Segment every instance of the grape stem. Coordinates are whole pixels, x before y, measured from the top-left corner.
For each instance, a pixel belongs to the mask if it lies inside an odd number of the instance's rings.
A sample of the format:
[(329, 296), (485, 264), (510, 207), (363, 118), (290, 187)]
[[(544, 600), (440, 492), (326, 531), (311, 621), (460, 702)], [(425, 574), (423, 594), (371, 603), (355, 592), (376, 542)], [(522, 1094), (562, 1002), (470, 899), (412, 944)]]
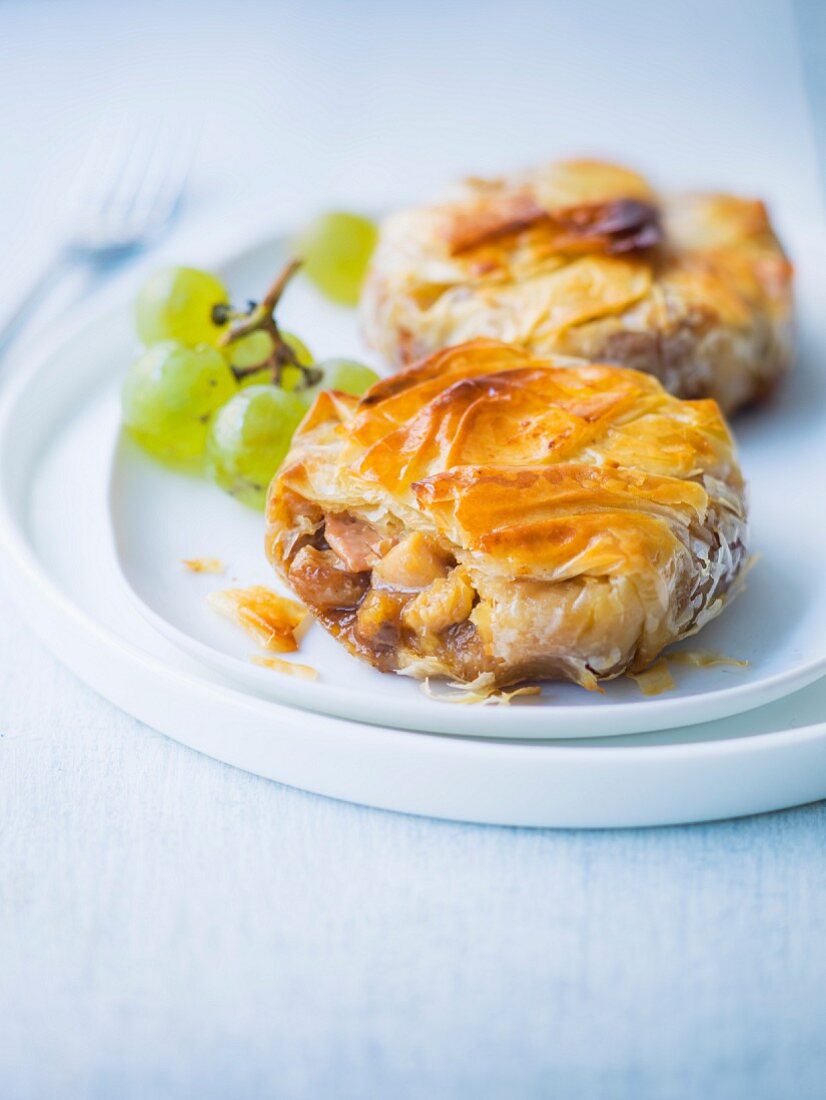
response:
[(273, 349), (268, 357), (257, 364), (245, 367), (232, 366), (231, 370), (238, 381), (269, 368), (272, 384), (281, 385), (283, 370), (288, 366), (298, 369), (303, 377), (296, 387), (297, 390), (308, 388), (321, 379), (322, 373), (318, 368), (301, 363), (294, 349), (284, 340), (274, 314), (287, 286), (302, 264), (301, 260), (293, 259), (282, 270), (260, 303), (253, 305), (247, 314), (232, 320), (229, 329), (221, 336), (219, 344), (226, 347), (254, 332), (263, 331), (269, 335), (273, 344)]

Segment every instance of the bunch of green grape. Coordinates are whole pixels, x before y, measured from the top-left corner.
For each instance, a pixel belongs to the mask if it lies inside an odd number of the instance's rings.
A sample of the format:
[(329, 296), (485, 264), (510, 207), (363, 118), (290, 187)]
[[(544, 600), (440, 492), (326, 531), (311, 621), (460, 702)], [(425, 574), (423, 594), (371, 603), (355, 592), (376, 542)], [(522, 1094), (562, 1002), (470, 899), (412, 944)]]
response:
[[(288, 452), (294, 432), (321, 389), (336, 389), (359, 397), (378, 377), (370, 368), (351, 360), (331, 359), (316, 364), (307, 346), (295, 335), (274, 329), (290, 355), (275, 379), (270, 363), (275, 343), (270, 331), (257, 330), (228, 340), (229, 319), (244, 316), (233, 312), (226, 287), (213, 274), (186, 267), (172, 267), (154, 273), (143, 285), (136, 301), (136, 329), (145, 351), (130, 365), (121, 390), (123, 423), (140, 445), (159, 459), (178, 464), (200, 464), (209, 479), (240, 500), (255, 507), (263, 507), (269, 484)], [(340, 250), (331, 253), (333, 297), (338, 301), (345, 299)], [(313, 264), (307, 271), (318, 285), (319, 255), (310, 248)], [(350, 267), (351, 280), (363, 278), (363, 268)], [(312, 368), (312, 384), (308, 385), (305, 368)], [(332, 219), (350, 216), (328, 215)]]

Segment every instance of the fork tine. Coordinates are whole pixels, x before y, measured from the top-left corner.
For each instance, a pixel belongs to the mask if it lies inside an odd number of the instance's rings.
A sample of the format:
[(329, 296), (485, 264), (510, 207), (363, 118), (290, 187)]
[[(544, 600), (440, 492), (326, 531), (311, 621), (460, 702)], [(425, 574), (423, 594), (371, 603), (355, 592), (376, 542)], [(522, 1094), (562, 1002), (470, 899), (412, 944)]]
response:
[(130, 135), (120, 167), (111, 182), (111, 187), (102, 204), (105, 212), (121, 216), (129, 209), (146, 178), (148, 167), (156, 153), (159, 142), (158, 134), (149, 133), (143, 125)]
[(113, 115), (109, 112), (102, 116), (66, 194), (66, 202), (70, 211), (98, 210), (110, 191), (123, 165), (127, 149), (123, 130), (117, 127)]
[(125, 125), (110, 115), (104, 115), (67, 196), (67, 203), (74, 214), (74, 245), (81, 250), (102, 253), (129, 247), (160, 231), (174, 213), (182, 195), (192, 161), (193, 144), (192, 135), (172, 120), (151, 126), (147, 122)]
[(194, 146), (190, 136), (177, 125), (158, 141), (148, 162), (144, 178), (134, 193), (130, 211), (134, 216), (149, 219), (155, 224), (169, 217), (181, 197), (192, 162)]

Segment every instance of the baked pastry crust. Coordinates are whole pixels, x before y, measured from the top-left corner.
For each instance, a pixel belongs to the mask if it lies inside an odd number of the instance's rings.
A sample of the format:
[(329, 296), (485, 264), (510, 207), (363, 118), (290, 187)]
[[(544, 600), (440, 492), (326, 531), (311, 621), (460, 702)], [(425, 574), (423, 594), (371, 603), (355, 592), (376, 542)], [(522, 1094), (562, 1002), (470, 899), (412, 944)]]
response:
[(482, 336), (518, 343), (538, 354), (558, 353), (595, 361), (615, 362), (654, 374), (673, 395), (690, 398), (713, 397), (726, 413), (766, 395), (790, 365), (792, 352), (792, 271), (761, 202), (717, 193), (660, 197), (643, 178), (627, 169), (595, 161), (568, 161), (500, 180), (468, 180), (440, 204), (396, 213), (385, 221), (364, 290), (361, 313), (367, 339), (392, 365), (405, 365), (437, 349)]
[(611, 365), (571, 365), (495, 341), (478, 340), (440, 352), (373, 387), (360, 399), (333, 392), (321, 393), (294, 438), (292, 450), (269, 492), (266, 549), (273, 564), (320, 622), (352, 652), (380, 668), (417, 676), (446, 675), (467, 683), (483, 675), (500, 686), (538, 677), (569, 679), (593, 689), (601, 679), (644, 668), (670, 643), (697, 630), (721, 610), (747, 557), (744, 486), (729, 431), (714, 401), (678, 401), (650, 375)]

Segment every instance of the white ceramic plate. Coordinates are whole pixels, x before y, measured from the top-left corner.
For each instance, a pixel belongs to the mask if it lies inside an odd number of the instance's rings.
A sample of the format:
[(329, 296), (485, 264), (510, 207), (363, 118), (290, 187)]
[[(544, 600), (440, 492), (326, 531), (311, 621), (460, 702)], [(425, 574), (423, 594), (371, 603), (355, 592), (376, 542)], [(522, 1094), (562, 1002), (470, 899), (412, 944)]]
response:
[(86, 338), (87, 355), (69, 358), (63, 338), (14, 379), (0, 402), (0, 559), (11, 591), (42, 640), (80, 677), (125, 710), (190, 747), (231, 764), (314, 792), (393, 810), (495, 824), (578, 827), (667, 824), (732, 816), (781, 808), (826, 797), (826, 680), (764, 708), (724, 721), (640, 736), (552, 742), (462, 738), (409, 732), (341, 720), (281, 705), (249, 688), (242, 689), (165, 639), (139, 612), (123, 584), (109, 534), (109, 457), (117, 442), (116, 376), (110, 349), (130, 341), (124, 313), (98, 319), (91, 344), (84, 325), (65, 335), (69, 346)]
[[(121, 440), (114, 457), (111, 500), (115, 541), (124, 578), (149, 620), (173, 642), (233, 680), (280, 701), (341, 717), (432, 732), (530, 738), (619, 735), (707, 721), (753, 708), (804, 686), (826, 670), (826, 574), (817, 565), (826, 559), (826, 526), (822, 512), (814, 507), (808, 472), (826, 469), (826, 401), (818, 365), (826, 356), (826, 346), (816, 310), (804, 311), (806, 350), (797, 371), (775, 402), (739, 418), (736, 425), (752, 498), (753, 546), (762, 558), (749, 579), (747, 591), (715, 622), (679, 648), (706, 648), (749, 661), (749, 670), (676, 668), (677, 690), (658, 698), (643, 697), (635, 683), (624, 678), (607, 684), (601, 696), (567, 684), (547, 684), (540, 697), (525, 698), (506, 708), (457, 706), (426, 697), (414, 681), (376, 672), (350, 656), (319, 627), (311, 627), (296, 658), (320, 670), (320, 681), (309, 682), (265, 670), (249, 661), (255, 647), (248, 637), (207, 608), (206, 593), (215, 588), (256, 583), (278, 586), (262, 554), (262, 518), (201, 480), (176, 474), (154, 462), (127, 438)], [(288, 293), (282, 318), (286, 327), (299, 333), (319, 357), (339, 354), (365, 357), (354, 313), (331, 306), (301, 282)], [(278, 239), (224, 264), (222, 272), (238, 299), (259, 295), (286, 257), (284, 242)], [(226, 578), (184, 576), (181, 558), (216, 556), (228, 565)], [(102, 348), (118, 374), (133, 350), (126, 321), (108, 346)], [(89, 338), (63, 348), (67, 369), (88, 352)]]

